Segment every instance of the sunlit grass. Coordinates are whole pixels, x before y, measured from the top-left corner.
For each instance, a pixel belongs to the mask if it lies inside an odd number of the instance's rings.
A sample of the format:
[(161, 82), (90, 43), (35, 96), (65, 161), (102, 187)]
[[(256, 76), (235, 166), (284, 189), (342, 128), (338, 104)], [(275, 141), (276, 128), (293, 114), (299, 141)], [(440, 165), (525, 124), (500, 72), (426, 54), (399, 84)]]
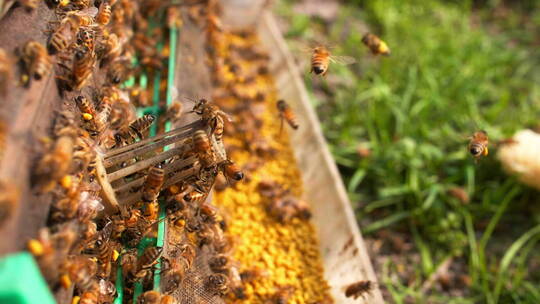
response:
[[(287, 37), (291, 41), (322, 40), (317, 37), (323, 33), (325, 41), (338, 46), (335, 52), (356, 57), (360, 62), (350, 67), (332, 66), (329, 73), (347, 78), (345, 82), (321, 79), (306, 75), (306, 84), (311, 90), (325, 93), (312, 96), (320, 114), (326, 136), (341, 171), (364, 233), (368, 234), (382, 228), (401, 226), (409, 230), (422, 257), (422, 265), (417, 265), (424, 279), (431, 274), (442, 260), (449, 256), (466, 257), (469, 262), (469, 274), (473, 281), (472, 298), (458, 303), (540, 303), (540, 282), (532, 282), (527, 272), (527, 258), (535, 253), (534, 247), (539, 238), (538, 217), (530, 216), (509, 231), (516, 241), (512, 244), (499, 244), (496, 231), (500, 223), (531, 212), (527, 207), (538, 202), (533, 194), (504, 173), (495, 158), (496, 149), (485, 159), (476, 165), (466, 151), (467, 137), (480, 128), (486, 130), (492, 142), (511, 136), (515, 131), (538, 123), (540, 111), (540, 53), (533, 46), (524, 44), (540, 35), (519, 27), (518, 13), (514, 12), (498, 27), (472, 21), (472, 13), (481, 21), (488, 8), (474, 12), (469, 2), (376, 0), (344, 5), (334, 23), (324, 30), (308, 17), (291, 14), (286, 4), (279, 11), (292, 21)], [(378, 58), (368, 54), (361, 41), (365, 25), (388, 42), (393, 51), (390, 57)], [(457, 186), (466, 189), (472, 201), (465, 205), (447, 194), (448, 189)], [(417, 298), (418, 290), (405, 290), (388, 280), (384, 280), (397, 303), (407, 292)], [(371, 150), (370, 157), (360, 157), (356, 151), (359, 143)], [(501, 255), (493, 254), (489, 248), (503, 246)], [(540, 26), (540, 17), (533, 13), (532, 22)]]

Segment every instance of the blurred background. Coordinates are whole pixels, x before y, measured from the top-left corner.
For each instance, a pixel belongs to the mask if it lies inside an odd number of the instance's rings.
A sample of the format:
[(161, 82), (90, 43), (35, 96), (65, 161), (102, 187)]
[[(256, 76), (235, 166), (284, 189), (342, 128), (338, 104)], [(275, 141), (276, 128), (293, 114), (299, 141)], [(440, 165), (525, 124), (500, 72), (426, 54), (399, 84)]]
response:
[[(274, 8), (290, 46), (295, 52), (333, 154), (343, 177), (361, 229), (366, 239), (385, 299), (388, 303), (540, 303), (540, 210), (539, 193), (505, 172), (497, 156), (498, 143), (524, 129), (540, 130), (540, 1), (382, 0), (360, 1), (307, 0), (303, 1), (275, 0)], [(334, 54), (356, 57), (357, 63), (348, 66), (332, 65), (325, 79), (308, 74), (310, 54), (301, 50), (317, 44), (332, 45)], [(467, 150), (468, 137), (480, 129), (488, 131), (490, 139), (490, 155), (475, 163)], [(393, 53), (388, 57), (375, 57), (362, 45), (361, 38), (368, 30), (387, 42)]]

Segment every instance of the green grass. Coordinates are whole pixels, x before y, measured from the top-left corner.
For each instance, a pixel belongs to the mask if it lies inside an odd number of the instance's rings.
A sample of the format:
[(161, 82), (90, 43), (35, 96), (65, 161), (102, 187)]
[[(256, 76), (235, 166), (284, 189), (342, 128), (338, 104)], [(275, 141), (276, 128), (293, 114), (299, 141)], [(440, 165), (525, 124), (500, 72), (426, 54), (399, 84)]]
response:
[[(467, 137), (480, 128), (486, 130), (492, 142), (511, 136), (515, 131), (538, 123), (540, 115), (540, 55), (537, 44), (540, 39), (540, 7), (534, 1), (522, 2), (527, 11), (510, 10), (503, 19), (493, 17), (494, 10), (501, 7), (499, 1), (490, 1), (476, 9), (467, 1), (401, 0), (375, 0), (371, 1), (350, 1), (343, 5), (335, 21), (328, 26), (315, 19), (291, 13), (291, 2), (281, 3), (277, 12), (291, 23), (287, 36), (293, 47), (297, 41), (319, 40), (337, 46), (335, 53), (357, 57), (359, 62), (349, 67), (331, 66), (329, 73), (349, 80), (316, 79), (307, 74), (305, 80), (320, 115), (325, 133), (344, 179), (364, 234), (369, 234), (384, 228), (405, 231), (410, 234), (421, 257), (421, 263), (416, 266), (421, 280), (426, 279), (444, 259), (450, 256), (465, 259), (473, 283), (467, 296), (450, 300), (442, 295), (432, 295), (429, 303), (540, 303), (540, 277), (527, 269), (531, 256), (539, 258), (537, 242), (540, 238), (540, 211), (531, 209), (539, 202), (534, 193), (503, 173), (492, 146), (490, 156), (475, 165), (466, 149)], [(415, 298), (418, 304), (429, 300), (418, 291), (421, 284), (411, 287), (392, 280), (392, 271), (390, 267), (380, 275), (394, 302), (401, 303), (406, 298)], [(391, 57), (374, 58), (361, 43), (364, 25), (387, 41), (392, 50)], [(471, 198), (470, 204), (463, 204), (446, 193), (448, 189), (457, 186), (466, 189)], [(369, 148), (372, 154), (365, 159), (356, 153), (359, 144)], [(524, 25), (523, 13), (529, 14)]]

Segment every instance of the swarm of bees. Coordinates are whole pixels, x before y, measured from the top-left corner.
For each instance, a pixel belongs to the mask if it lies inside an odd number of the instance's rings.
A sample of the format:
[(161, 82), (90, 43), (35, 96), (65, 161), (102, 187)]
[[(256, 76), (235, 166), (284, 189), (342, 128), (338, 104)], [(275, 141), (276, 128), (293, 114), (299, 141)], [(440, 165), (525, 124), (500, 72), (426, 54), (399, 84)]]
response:
[[(205, 252), (212, 270), (197, 282), (207, 294), (223, 297), (230, 291), (241, 297), (243, 289), (237, 265), (228, 257), (232, 246), (222, 232), (226, 225), (218, 210), (205, 200), (219, 175), (231, 185), (244, 179), (244, 171), (222, 152), (216, 150), (214, 142), (221, 142), (225, 127), (231, 120), (228, 114), (211, 101), (204, 99), (194, 101), (193, 108), (185, 110), (181, 101), (173, 102), (160, 117), (150, 113), (137, 118), (136, 107), (152, 106), (150, 89), (140, 86), (123, 87), (127, 78), (142, 74), (154, 75), (163, 69), (166, 74), (165, 53), (154, 48), (160, 42), (166, 42), (168, 30), (182, 26), (180, 8), (156, 1), (94, 0), (53, 0), (46, 2), (56, 15), (49, 25), (47, 42), (27, 41), (12, 55), (0, 48), (0, 96), (9, 96), (9, 86), (16, 84), (13, 75), (20, 75), (20, 83), (27, 88), (50, 77), (55, 79), (66, 104), (58, 112), (50, 137), (43, 137), (39, 149), (42, 155), (36, 160), (32, 180), (36, 192), (49, 195), (52, 199), (46, 226), (27, 242), (27, 248), (34, 256), (51, 290), (73, 290), (73, 303), (112, 303), (121, 291), (125, 301), (132, 298), (138, 285), (145, 291), (138, 298), (137, 303), (177, 304), (177, 293), (181, 290), (186, 278), (197, 272), (196, 259), (205, 259), (201, 252)], [(97, 160), (109, 151), (125, 148), (148, 137), (151, 126), (169, 121), (175, 123), (187, 112), (195, 113), (200, 119), (201, 129), (185, 140), (189, 149), (153, 164), (148, 169), (116, 180), (113, 185), (131, 194), (138, 193), (140, 197), (137, 201), (121, 206), (121, 210), (110, 212), (105, 207)], [(0, 226), (16, 211), (20, 194), (14, 185), (2, 179), (0, 186), (3, 190), (0, 200)], [(176, 239), (167, 240), (165, 247), (148, 245), (142, 253), (135, 249), (147, 237), (156, 236), (160, 222), (167, 222), (168, 235)], [(198, 169), (194, 174), (171, 183), (172, 167), (192, 157)], [(167, 25), (162, 27), (150, 27), (148, 20), (159, 11), (167, 11)], [(22, 6), (30, 11), (38, 9), (38, 1), (19, 1), (12, 9)], [(165, 288), (160, 292), (154, 291), (152, 285), (156, 273), (162, 276)], [(114, 166), (113, 170), (122, 170), (142, 159), (132, 157)], [(157, 156), (164, 151), (157, 150), (140, 157), (144, 160)], [(1, 141), (3, 145), (6, 128), (3, 123), (0, 129)], [(21, 69), (16, 74), (12, 67), (18, 59)], [(164, 94), (168, 84), (164, 81), (160, 86), (160, 94)], [(122, 279), (122, 291), (116, 283), (120, 272)], [(203, 10), (206, 3), (198, 2), (193, 5)], [(214, 262), (219, 258), (227, 262), (218, 265)], [(142, 181), (134, 186), (125, 186), (134, 181)], [(160, 217), (160, 210), (165, 210), (165, 217)], [(137, 57), (138, 66), (132, 65)]]

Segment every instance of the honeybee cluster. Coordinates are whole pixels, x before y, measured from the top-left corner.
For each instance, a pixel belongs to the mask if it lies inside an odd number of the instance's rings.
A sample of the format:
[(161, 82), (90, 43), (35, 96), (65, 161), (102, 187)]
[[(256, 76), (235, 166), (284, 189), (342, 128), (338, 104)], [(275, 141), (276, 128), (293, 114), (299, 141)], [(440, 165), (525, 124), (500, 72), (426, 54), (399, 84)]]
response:
[[(54, 75), (65, 102), (55, 121), (52, 136), (42, 138), (43, 154), (35, 163), (33, 182), (38, 193), (53, 197), (46, 227), (27, 243), (28, 249), (35, 257), (47, 282), (53, 291), (73, 292), (73, 303), (111, 303), (120, 292), (129, 303), (136, 284), (142, 284), (144, 293), (138, 298), (140, 303), (174, 303), (172, 293), (178, 289), (201, 247), (211, 244), (216, 255), (211, 261), (212, 274), (202, 279), (205, 287), (211, 294), (224, 295), (238, 276), (230, 273), (227, 251), (228, 245), (213, 206), (204, 202), (218, 174), (223, 173), (225, 179), (232, 182), (243, 179), (243, 173), (231, 160), (217, 161), (216, 153), (211, 146), (209, 136), (220, 141), (228, 115), (206, 99), (197, 101), (191, 111), (199, 116), (207, 131), (199, 130), (188, 139), (191, 150), (184, 155), (177, 155), (154, 165), (144, 172), (130, 175), (127, 180), (145, 179), (142, 185), (129, 190), (142, 193), (139, 201), (122, 207), (119, 213), (104, 214), (101, 187), (96, 178), (96, 159), (108, 151), (124, 147), (147, 137), (150, 126), (158, 121), (156, 116), (147, 114), (137, 118), (136, 107), (152, 106), (150, 95), (153, 87), (124, 86), (126, 79), (142, 74), (154, 75), (165, 69), (164, 60), (169, 54), (166, 46), (161, 53), (155, 47), (159, 41), (166, 41), (167, 28), (150, 26), (149, 21), (156, 15), (164, 13), (168, 27), (181, 26), (179, 8), (160, 1), (104, 0), (51, 0), (46, 3), (56, 14), (49, 24), (49, 38), (45, 44), (35, 41), (27, 41), (12, 55), (0, 48), (0, 95), (9, 96), (9, 86), (18, 83), (27, 88)], [(182, 239), (168, 245), (167, 257), (162, 247), (149, 246), (140, 254), (136, 248), (145, 237), (156, 233), (156, 225), (161, 221), (166, 221), (174, 228), (182, 227)], [(195, 177), (172, 185), (161, 193), (167, 175), (165, 167), (176, 160), (191, 156), (196, 158), (200, 168)], [(18, 197), (17, 191), (2, 182), (0, 221), (9, 215)], [(160, 272), (169, 286), (161, 293), (151, 290), (154, 271), (161, 260), (162, 264)], [(175, 122), (183, 113), (182, 105), (176, 101), (163, 114), (161, 120)], [(23, 8), (31, 12), (41, 5), (36, 1), (18, 1), (12, 9)], [(166, 217), (158, 220), (160, 194), (165, 199)], [(121, 273), (124, 290), (117, 290), (115, 283)], [(124, 168), (137, 160), (129, 159), (117, 167)], [(17, 59), (22, 69), (15, 74), (13, 68)], [(166, 86), (164, 81), (158, 85), (162, 96)], [(12, 78), (21, 74), (19, 82)]]

